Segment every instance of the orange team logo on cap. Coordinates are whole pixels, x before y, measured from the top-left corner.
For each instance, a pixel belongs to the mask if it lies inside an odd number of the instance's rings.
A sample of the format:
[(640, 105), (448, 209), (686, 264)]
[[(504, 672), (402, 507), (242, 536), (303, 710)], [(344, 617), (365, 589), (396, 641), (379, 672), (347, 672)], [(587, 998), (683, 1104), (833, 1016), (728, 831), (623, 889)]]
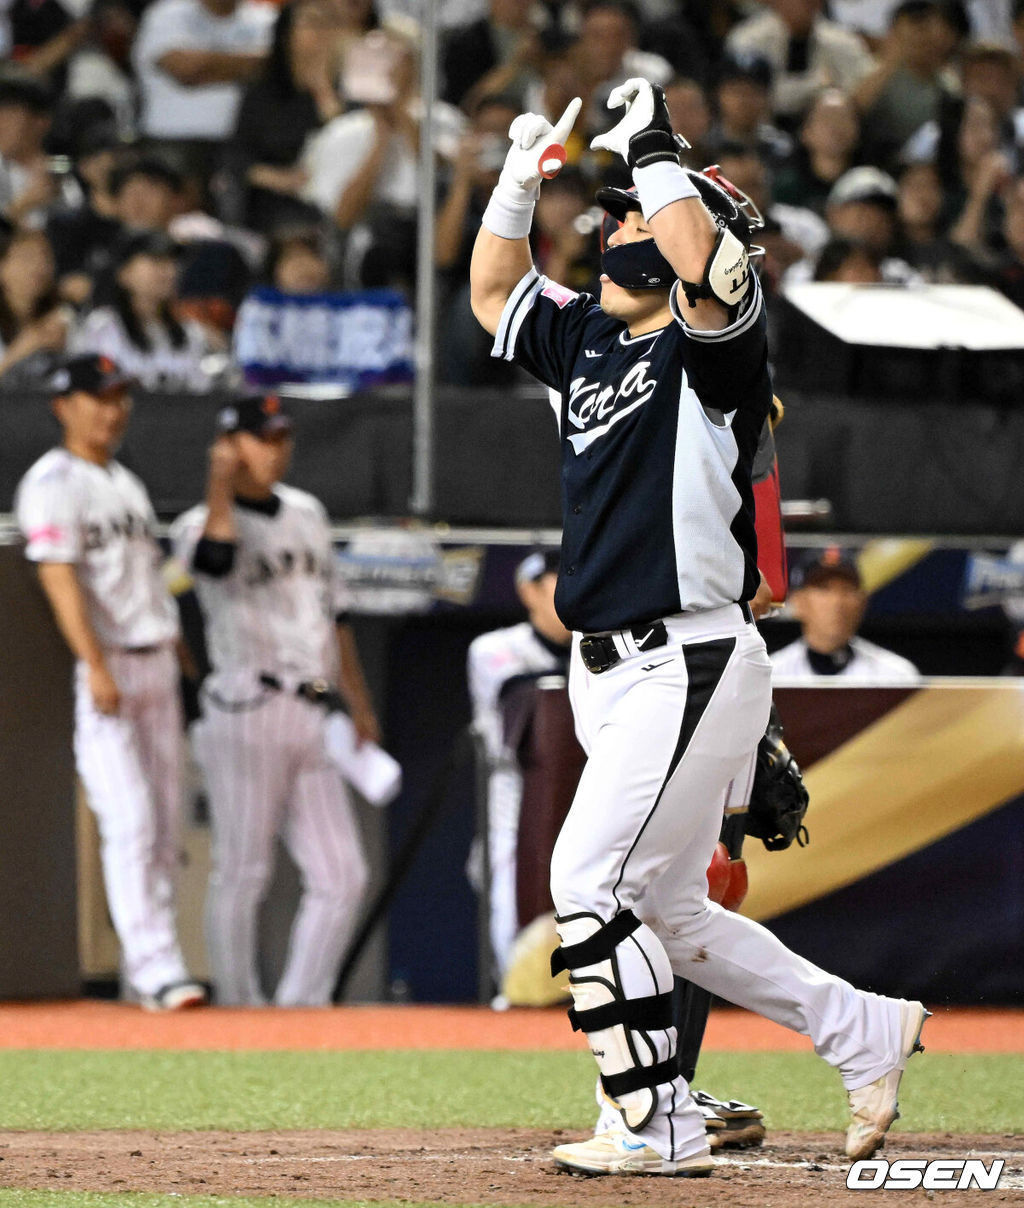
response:
[(837, 546), (829, 546), (823, 553), (821, 557), (821, 564), (828, 566), (833, 566), (839, 564), (842, 560), (842, 550)]
[(114, 372), (115, 368), (114, 362), (109, 358), (101, 354), (98, 358), (98, 365), (101, 372), (107, 374)]
[(274, 395), (269, 395), (264, 398), (262, 409), (265, 415), (276, 415), (280, 410), (280, 400), (278, 396)]

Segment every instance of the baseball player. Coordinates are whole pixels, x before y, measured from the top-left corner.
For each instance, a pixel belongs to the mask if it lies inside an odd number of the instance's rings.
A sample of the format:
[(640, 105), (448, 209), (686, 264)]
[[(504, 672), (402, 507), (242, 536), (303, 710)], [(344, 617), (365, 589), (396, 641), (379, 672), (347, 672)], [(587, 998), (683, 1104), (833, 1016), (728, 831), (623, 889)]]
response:
[(292, 423), (276, 396), (240, 398), (220, 414), (220, 433), (211, 450), (206, 502), (179, 517), (171, 529), (176, 556), (191, 570), (203, 615), (212, 670), (201, 690), (202, 717), (193, 728), (193, 747), (208, 790), (213, 837), (211, 881), (207, 905), (208, 947), (218, 1003), (255, 1006), (265, 1002), (257, 969), (257, 913), (272, 874), (274, 839), (280, 834), (301, 874), (303, 889), (274, 1003), (281, 1006), (328, 1005), (367, 881), (367, 867), (348, 791), (324, 744), (328, 710), (337, 705), (336, 683), (360, 739), (376, 741), (379, 734), (345, 608), (326, 512), (314, 496), (281, 483), (292, 452)]
[(844, 684), (902, 684), (919, 682), (920, 675), (913, 662), (855, 635), (868, 602), (857, 565), (832, 546), (807, 564), (794, 566), (791, 578), (791, 606), (793, 614), (801, 623), (802, 637), (772, 655), (773, 680), (777, 686), (788, 682), (806, 682), (817, 677), (839, 677)]
[(720, 830), (722, 802), (729, 782), (746, 767), (769, 719), (772, 668), (747, 604), (758, 588), (750, 466), (772, 397), (760, 287), (749, 267), (750, 221), (731, 186), (681, 166), (662, 91), (635, 77), (613, 91), (608, 105), (625, 110), (620, 122), (591, 145), (623, 155), (637, 191), (601, 190), (600, 202), (624, 224), (606, 240), (599, 302), (543, 278), (533, 267), (527, 238), (541, 178), (557, 170), (581, 101), (574, 100), (554, 127), (540, 115), (521, 114), (509, 130), (513, 142), (475, 243), (471, 274), (473, 312), (495, 339), (494, 354), (518, 362), (558, 393), (562, 459), (563, 534), (556, 608), (574, 634), (569, 689), (587, 764), (551, 860), (551, 888), (561, 944), (552, 957), (552, 971), (569, 970), (573, 1026), (586, 1033), (606, 1093), (619, 1110), (621, 1127), (553, 1152), (563, 1169), (598, 1174), (708, 1175), (713, 1168), (702, 1116), (678, 1070), (670, 1003), (673, 973), (811, 1037), (817, 1052), (840, 1070), (853, 1110), (845, 1148), (852, 1159), (874, 1153), (897, 1114), (897, 1088), (927, 1014), (921, 1004), (865, 993), (797, 957), (761, 926), (708, 901), (706, 870)]
[(488, 849), (490, 868), (490, 941), (499, 985), (504, 975), (519, 928), (516, 898), (516, 858), (522, 779), (514, 754), (505, 745), (500, 702), (510, 683), (520, 677), (567, 672), (570, 633), (561, 623), (553, 606), (558, 567), (558, 552), (536, 550), (519, 564), (516, 573), (517, 592), (528, 613), (528, 621), (480, 635), (470, 645), (468, 653), (468, 681), (473, 710), (473, 723), (483, 745), (488, 763)]
[(40, 458), (20, 482), (15, 502), (18, 522), (59, 627), (75, 657), (75, 754), (77, 768), (99, 826), (107, 902), (121, 946), (126, 995), (155, 1010), (174, 1010), (203, 1004), (207, 994), (188, 974), (178, 942), (173, 905), (175, 871), (179, 860), (180, 768), (182, 724), (176, 644), (178, 633), (177, 610), (163, 583), (153, 508), (142, 482), (114, 459), (131, 413), (130, 380), (106, 357), (89, 354), (69, 360), (52, 378), (53, 408), (63, 430), (63, 443)]

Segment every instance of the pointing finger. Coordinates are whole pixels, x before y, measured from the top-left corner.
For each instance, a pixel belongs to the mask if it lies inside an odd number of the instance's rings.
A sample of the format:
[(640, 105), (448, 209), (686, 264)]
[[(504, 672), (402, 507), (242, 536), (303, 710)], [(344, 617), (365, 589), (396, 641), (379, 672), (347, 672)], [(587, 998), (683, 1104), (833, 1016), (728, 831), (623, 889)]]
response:
[(572, 130), (574, 124), (582, 105), (581, 97), (576, 97), (569, 103), (564, 112), (552, 130), (550, 136), (552, 140), (564, 144)]

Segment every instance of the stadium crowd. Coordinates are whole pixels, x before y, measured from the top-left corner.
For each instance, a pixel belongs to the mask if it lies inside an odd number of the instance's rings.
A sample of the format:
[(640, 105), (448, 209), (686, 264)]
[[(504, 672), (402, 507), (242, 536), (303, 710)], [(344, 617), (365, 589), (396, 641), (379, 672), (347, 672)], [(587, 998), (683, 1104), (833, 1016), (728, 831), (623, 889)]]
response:
[[(385, 286), (410, 294), (415, 276), (419, 130), (422, 108), (415, 0), (7, 0), (0, 29), (0, 389), (31, 382), (61, 352), (102, 351), (151, 388), (179, 392), (210, 390), (233, 379), (232, 330), (242, 299), (258, 284), (301, 296)], [(613, 86), (636, 74), (664, 85), (675, 126), (691, 142), (690, 166), (717, 163), (766, 216), (760, 272), (769, 297), (787, 280), (989, 283), (1024, 307), (1024, 0), (444, 0), (439, 93), (432, 124), (439, 168), (435, 259), (441, 285), (439, 365), (443, 381), (492, 385), (517, 371), (489, 358), (489, 340), (470, 317), (467, 293), (468, 259), (480, 216), (503, 161), (510, 121), (524, 108), (556, 117), (574, 94), (585, 98), (562, 173), (542, 190), (534, 231), (536, 260), (543, 272), (578, 289), (594, 281), (598, 256), (593, 190), (621, 170), (589, 141), (614, 121), (604, 104)]]

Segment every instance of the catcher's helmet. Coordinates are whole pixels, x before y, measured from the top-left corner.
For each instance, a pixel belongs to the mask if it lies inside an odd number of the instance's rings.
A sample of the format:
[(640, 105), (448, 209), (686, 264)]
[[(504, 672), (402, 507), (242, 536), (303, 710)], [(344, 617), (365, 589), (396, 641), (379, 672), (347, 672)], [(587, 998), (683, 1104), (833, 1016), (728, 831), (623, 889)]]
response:
[[(675, 273), (652, 239), (608, 247), (608, 239), (617, 227), (622, 225), (629, 211), (640, 212), (642, 208), (635, 188), (603, 187), (596, 192), (596, 199), (608, 215), (602, 227), (602, 268), (615, 283), (631, 289), (666, 288), (677, 278)], [(752, 233), (764, 226), (763, 218), (753, 201), (723, 176), (716, 164), (702, 170), (684, 169), (700, 195), (701, 199), (719, 227), (732, 233), (752, 255), (762, 254), (763, 249), (751, 244)]]

